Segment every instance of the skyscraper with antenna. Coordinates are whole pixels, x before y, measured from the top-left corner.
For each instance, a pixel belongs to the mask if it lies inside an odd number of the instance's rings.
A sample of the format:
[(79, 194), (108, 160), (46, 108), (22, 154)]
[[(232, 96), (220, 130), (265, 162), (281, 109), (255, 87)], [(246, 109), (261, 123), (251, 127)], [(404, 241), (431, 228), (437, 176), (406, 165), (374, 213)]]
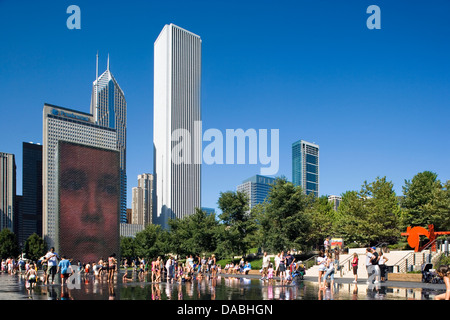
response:
[(94, 116), (95, 122), (98, 125), (114, 129), (117, 131), (117, 148), (120, 152), (121, 187), (121, 202), (120, 206), (121, 210), (121, 223), (126, 223), (126, 207), (127, 203), (126, 192), (127, 183), (126, 168), (126, 132), (127, 106), (124, 94), (116, 80), (110, 71), (110, 62), (108, 53), (107, 68), (99, 77), (98, 72), (98, 52), (96, 58), (96, 79), (93, 84), (90, 108), (90, 113)]

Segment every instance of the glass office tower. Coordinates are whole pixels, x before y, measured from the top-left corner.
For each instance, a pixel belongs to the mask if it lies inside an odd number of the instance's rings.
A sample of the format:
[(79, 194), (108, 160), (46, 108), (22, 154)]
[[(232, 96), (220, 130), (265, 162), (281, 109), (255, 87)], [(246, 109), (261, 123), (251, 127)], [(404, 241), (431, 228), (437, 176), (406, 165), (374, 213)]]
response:
[(256, 205), (264, 202), (267, 197), (272, 186), (275, 182), (275, 178), (268, 177), (259, 175), (254, 176), (249, 178), (245, 180), (241, 184), (237, 186), (237, 191), (246, 193), (249, 199), (249, 207), (250, 209)]
[(300, 140), (292, 144), (292, 180), (295, 186), (301, 186), (306, 194), (314, 193), (315, 196), (319, 197), (319, 145), (302, 140)]
[[(90, 108), (90, 112), (93, 116), (97, 125), (117, 130), (117, 148), (120, 152), (121, 184), (121, 223), (126, 223), (127, 189), (126, 160), (126, 130), (127, 106), (123, 91), (110, 71), (109, 57), (108, 55), (107, 70), (97, 77), (93, 84)], [(98, 63), (97, 68), (98, 71)]]
[(22, 194), (23, 194), (18, 217), (20, 221), (18, 224), (17, 236), (18, 242), (24, 244), (28, 237), (34, 233), (35, 233), (42, 237), (42, 199), (43, 195), (42, 182), (42, 152), (43, 148), (41, 144), (36, 144), (23, 142), (23, 163), (22, 186)]

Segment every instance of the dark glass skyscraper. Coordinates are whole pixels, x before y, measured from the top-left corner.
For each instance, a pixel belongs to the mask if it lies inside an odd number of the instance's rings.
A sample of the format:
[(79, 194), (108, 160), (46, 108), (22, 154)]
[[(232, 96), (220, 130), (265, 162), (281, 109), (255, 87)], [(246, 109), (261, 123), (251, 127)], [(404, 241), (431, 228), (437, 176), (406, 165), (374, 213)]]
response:
[(315, 196), (319, 196), (319, 145), (302, 140), (300, 140), (292, 144), (292, 180), (295, 185), (302, 187), (306, 194), (313, 192)]
[(42, 152), (43, 148), (41, 144), (36, 144), (23, 142), (23, 163), (22, 186), (22, 198), (18, 215), (19, 220), (17, 234), (19, 243), (24, 244), (27, 239), (31, 234), (35, 233), (42, 237), (42, 201), (43, 197), (42, 178)]

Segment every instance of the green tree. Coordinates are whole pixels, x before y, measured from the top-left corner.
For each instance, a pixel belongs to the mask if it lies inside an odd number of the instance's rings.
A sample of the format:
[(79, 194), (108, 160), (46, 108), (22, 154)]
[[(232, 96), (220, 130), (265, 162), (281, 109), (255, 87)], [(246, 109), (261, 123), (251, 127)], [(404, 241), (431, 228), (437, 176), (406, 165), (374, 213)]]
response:
[(368, 218), (371, 224), (372, 236), (368, 238), (375, 242), (380, 242), (395, 243), (400, 236), (399, 220), (400, 216), (400, 208), (396, 194), (392, 182), (386, 180), (386, 176), (381, 178), (377, 177), (375, 181), (369, 184), (364, 184), (363, 189), (365, 192), (364, 196), (369, 197), (368, 200), (369, 214)]
[(318, 247), (322, 244), (325, 238), (333, 233), (334, 222), (336, 219), (336, 212), (334, 211), (332, 203), (329, 202), (327, 196), (321, 196), (315, 200), (311, 209), (308, 214), (308, 218), (311, 224), (310, 229), (308, 233), (307, 242), (312, 244), (313, 246)]
[(367, 220), (367, 213), (364, 204), (364, 200), (361, 199), (357, 191), (348, 191), (342, 194), (342, 200), (338, 208), (336, 224), (335, 225), (335, 232), (341, 235), (344, 239), (345, 243), (351, 243), (355, 242), (363, 244), (369, 244), (368, 234), (369, 224)]
[(124, 258), (130, 259), (136, 257), (136, 242), (134, 238), (130, 237), (123, 237), (123, 235), (120, 239), (120, 249), (121, 257)]
[(156, 257), (165, 255), (168, 251), (168, 242), (167, 231), (163, 230), (160, 225), (149, 224), (143, 231), (137, 233), (135, 237), (135, 254), (139, 257), (155, 258)]
[(234, 254), (245, 255), (253, 244), (253, 236), (256, 231), (256, 224), (251, 210), (249, 210), (248, 198), (246, 194), (240, 191), (235, 192), (230, 191), (221, 193), (218, 202), (218, 207), (222, 212), (219, 216), (221, 224), (217, 230), (218, 232), (218, 251), (221, 255), (225, 255), (229, 256)]
[(381, 242), (394, 243), (400, 236), (399, 221), (400, 209), (398, 204), (397, 197), (394, 191), (392, 182), (386, 180), (386, 177), (381, 178), (377, 177), (375, 181), (370, 183), (364, 182), (360, 191), (348, 191), (344, 193), (338, 211), (335, 232), (340, 233), (344, 238), (345, 242), (356, 242), (365, 245), (374, 245)]
[(216, 234), (218, 223), (215, 218), (215, 214), (208, 215), (207, 213), (198, 208), (197, 207), (195, 213), (182, 219), (173, 219), (169, 220), (171, 245), (173, 252), (184, 256), (192, 254), (197, 255), (204, 253), (212, 253), (216, 248)]
[(403, 190), (404, 197), (401, 203), (403, 209), (401, 222), (404, 230), (408, 226), (421, 226), (426, 228), (430, 224), (435, 224), (435, 230), (441, 230), (448, 227), (448, 215), (449, 211), (448, 202), (448, 182), (445, 189), (437, 178), (437, 174), (429, 171), (425, 171), (415, 175), (411, 181), (405, 179), (405, 184)]
[(434, 191), (432, 204), (435, 208), (435, 212), (433, 214), (433, 221), (435, 225), (435, 231), (450, 231), (450, 179), (446, 182), (441, 189), (436, 188)]
[(274, 184), (269, 192), (265, 205), (264, 212), (259, 218), (265, 245), (270, 250), (274, 252), (291, 249), (303, 250), (307, 248), (310, 228), (311, 224), (307, 212), (311, 207), (314, 201), (314, 195), (306, 196), (301, 187), (295, 185), (282, 177), (276, 179)]
[(38, 235), (34, 232), (33, 234), (29, 236), (25, 243), (24, 247), (24, 251), (26, 255), (27, 258), (36, 261), (47, 252), (47, 246), (43, 238)]
[(1, 258), (16, 257), (20, 254), (20, 249), (18, 245), (16, 236), (13, 232), (6, 228), (0, 232), (0, 252)]

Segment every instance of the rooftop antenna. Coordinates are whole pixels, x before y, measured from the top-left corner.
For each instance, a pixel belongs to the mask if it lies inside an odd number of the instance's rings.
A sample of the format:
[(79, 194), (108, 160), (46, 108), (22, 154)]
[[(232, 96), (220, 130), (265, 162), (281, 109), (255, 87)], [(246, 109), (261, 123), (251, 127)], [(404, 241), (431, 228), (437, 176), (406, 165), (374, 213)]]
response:
[(109, 72), (110, 67), (109, 69), (109, 54), (108, 52), (107, 65), (107, 69)]

